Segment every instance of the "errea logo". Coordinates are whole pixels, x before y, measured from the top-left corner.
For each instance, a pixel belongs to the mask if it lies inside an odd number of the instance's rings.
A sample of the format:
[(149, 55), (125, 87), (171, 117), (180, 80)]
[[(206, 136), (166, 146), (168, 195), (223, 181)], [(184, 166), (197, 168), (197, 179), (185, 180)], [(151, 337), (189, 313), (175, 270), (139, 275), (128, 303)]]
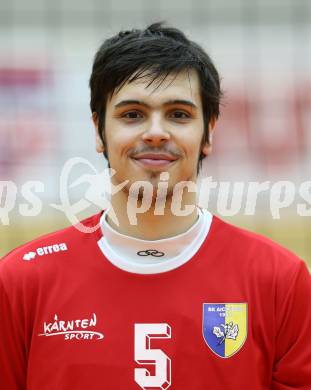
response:
[(36, 254), (35, 252), (28, 252), (30, 253), (26, 253), (23, 257), (23, 260), (27, 260), (27, 261), (31, 260), (35, 258)]
[(32, 251), (25, 254), (24, 253), (23, 260), (29, 261), (32, 260), (37, 256), (35, 255), (42, 256), (54, 253), (61, 251), (67, 251), (68, 249), (66, 243), (61, 243), (59, 244), (55, 244), (47, 246), (37, 248), (35, 252)]

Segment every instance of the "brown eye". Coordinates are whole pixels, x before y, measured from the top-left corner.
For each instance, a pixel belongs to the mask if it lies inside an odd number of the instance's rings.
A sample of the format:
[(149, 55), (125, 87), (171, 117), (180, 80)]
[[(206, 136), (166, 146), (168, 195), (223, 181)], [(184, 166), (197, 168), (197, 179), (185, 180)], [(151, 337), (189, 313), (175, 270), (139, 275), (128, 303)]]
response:
[(175, 119), (189, 119), (190, 117), (190, 115), (185, 112), (181, 111), (175, 111), (171, 113), (171, 116)]
[(124, 113), (122, 116), (123, 118), (132, 120), (134, 119), (138, 119), (142, 118), (142, 114), (136, 111), (131, 111)]

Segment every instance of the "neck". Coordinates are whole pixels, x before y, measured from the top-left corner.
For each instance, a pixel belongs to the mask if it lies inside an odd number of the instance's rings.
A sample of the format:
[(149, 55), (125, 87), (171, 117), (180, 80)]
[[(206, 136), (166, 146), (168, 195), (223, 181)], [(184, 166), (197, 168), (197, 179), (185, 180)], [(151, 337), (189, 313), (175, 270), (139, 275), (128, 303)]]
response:
[[(120, 233), (129, 236), (144, 240), (157, 240), (172, 237), (185, 232), (195, 223), (198, 218), (198, 213), (196, 205), (196, 194), (192, 192), (186, 192), (182, 199), (181, 205), (172, 202), (172, 198), (168, 198), (165, 202), (157, 202), (153, 199), (148, 210), (143, 212), (143, 205), (141, 201), (128, 201), (128, 193), (120, 191), (111, 198), (111, 208), (108, 213), (107, 217), (107, 221), (111, 227)], [(112, 214), (112, 209), (118, 221), (118, 225), (113, 221), (116, 221)], [(189, 210), (186, 214), (184, 210)]]

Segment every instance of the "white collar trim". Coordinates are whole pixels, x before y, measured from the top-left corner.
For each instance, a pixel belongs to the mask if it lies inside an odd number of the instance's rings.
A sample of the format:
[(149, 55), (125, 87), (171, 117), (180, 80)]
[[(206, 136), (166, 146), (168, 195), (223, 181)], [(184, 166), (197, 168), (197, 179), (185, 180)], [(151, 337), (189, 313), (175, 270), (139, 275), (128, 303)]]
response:
[[(199, 214), (199, 218), (192, 227), (185, 232), (176, 236), (158, 240), (143, 240), (124, 235), (116, 231), (107, 223), (106, 219), (107, 209), (103, 214), (101, 218), (100, 223), (103, 235), (98, 242), (99, 247), (104, 255), (112, 264), (121, 269), (128, 272), (142, 274), (154, 274), (166, 272), (180, 267), (191, 259), (199, 249), (205, 240), (211, 227), (212, 219), (212, 214), (207, 210), (198, 208)], [(149, 255), (147, 251), (152, 249), (165, 254), (160, 257)], [(139, 250), (148, 255), (146, 256), (138, 256)]]

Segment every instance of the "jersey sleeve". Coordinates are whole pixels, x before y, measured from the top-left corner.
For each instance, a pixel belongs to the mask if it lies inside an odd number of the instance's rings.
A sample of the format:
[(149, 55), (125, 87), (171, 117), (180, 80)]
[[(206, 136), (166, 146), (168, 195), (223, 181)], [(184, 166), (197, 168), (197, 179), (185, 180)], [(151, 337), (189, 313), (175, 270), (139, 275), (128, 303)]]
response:
[(304, 263), (301, 261), (299, 269), (292, 281), (291, 285), (284, 285), (282, 288), (282, 294), (278, 294), (280, 302), (276, 316), (278, 320), (275, 343), (275, 357), (274, 368), (272, 378), (272, 386), (271, 390), (311, 390), (311, 280), (310, 275)]
[(0, 263), (0, 389), (19, 390), (26, 390), (26, 345), (24, 341), (23, 313), (18, 302), (18, 298), (15, 294), (11, 294), (12, 290), (7, 288), (11, 283), (11, 279), (6, 275), (5, 264)]

